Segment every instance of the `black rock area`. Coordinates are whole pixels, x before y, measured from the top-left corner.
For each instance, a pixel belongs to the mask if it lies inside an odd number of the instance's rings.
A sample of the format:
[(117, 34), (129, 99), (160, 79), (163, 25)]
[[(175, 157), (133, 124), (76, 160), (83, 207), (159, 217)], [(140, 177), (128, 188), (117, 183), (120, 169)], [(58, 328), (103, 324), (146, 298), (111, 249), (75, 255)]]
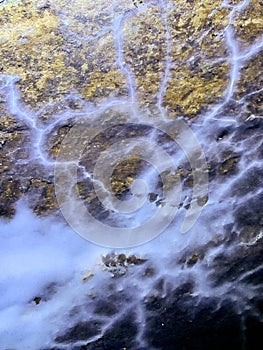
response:
[(261, 227), (262, 229), (263, 223), (263, 205), (262, 207), (263, 199), (263, 192), (260, 193), (249, 198), (244, 204), (238, 205), (236, 207), (234, 211), (234, 215), (236, 219), (236, 223), (238, 227), (243, 228), (245, 226), (254, 226)]
[(211, 271), (210, 276), (212, 283), (214, 287), (218, 287), (224, 283), (231, 282), (236, 282), (249, 283), (258, 285), (263, 282), (263, 269), (258, 268), (263, 264), (263, 250), (262, 239), (257, 242), (253, 246), (241, 245), (232, 250), (231, 253), (221, 253), (216, 256), (210, 267)]
[[(121, 316), (113, 321), (111, 325), (105, 332), (101, 332), (100, 325), (96, 320), (85, 323), (82, 322), (69, 329), (61, 336), (57, 337), (57, 346), (42, 350), (60, 350), (64, 349), (77, 350), (171, 350), (179, 349), (184, 350), (220, 350), (224, 349), (239, 350), (259, 350), (262, 337), (263, 325), (261, 318), (263, 310), (263, 289), (260, 297), (254, 297), (249, 301), (250, 307), (241, 304), (226, 295), (225, 298), (203, 297), (194, 294), (194, 282), (190, 280), (176, 289), (172, 290), (163, 297), (159, 295), (150, 295), (145, 298), (141, 306), (145, 316), (145, 323), (143, 335), (138, 342), (138, 335), (142, 326), (138, 321), (132, 307)], [(76, 345), (76, 341), (87, 339), (87, 343), (83, 345)], [(96, 340), (88, 339), (97, 334)], [(106, 298), (103, 305), (108, 309)]]
[(236, 195), (242, 197), (257, 190), (263, 186), (263, 169), (257, 166), (254, 166), (247, 170), (245, 174), (233, 184), (231, 194)]

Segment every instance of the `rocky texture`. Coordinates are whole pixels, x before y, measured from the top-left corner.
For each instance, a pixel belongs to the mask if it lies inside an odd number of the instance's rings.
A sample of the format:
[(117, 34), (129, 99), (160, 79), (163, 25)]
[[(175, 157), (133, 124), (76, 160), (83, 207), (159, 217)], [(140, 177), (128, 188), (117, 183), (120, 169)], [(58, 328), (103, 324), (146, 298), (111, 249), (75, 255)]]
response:
[(239, 39), (242, 46), (246, 47), (250, 44), (254, 43), (262, 34), (263, 27), (262, 26), (261, 20), (263, 13), (263, 6), (262, 0), (256, 1), (258, 0), (251, 0), (246, 8), (241, 13), (236, 15), (234, 24), (238, 39)]
[[(80, 93), (89, 100), (105, 97), (110, 94), (116, 94), (117, 88), (125, 88), (125, 82), (120, 71), (114, 68), (116, 58), (114, 52), (114, 43), (112, 35), (107, 33), (95, 43), (87, 39), (94, 34), (86, 28), (85, 22), (92, 17), (96, 10), (101, 14), (99, 10), (100, 6), (91, 9), (90, 5), (76, 1), (69, 6), (64, 2), (48, 2), (44, 5), (39, 6), (37, 1), (29, 1), (7, 4), (0, 8), (1, 14), (1, 23), (5, 34), (1, 36), (1, 71), (6, 74), (14, 74), (20, 77), (18, 85), (22, 93), (23, 100), (33, 108), (40, 108), (48, 102), (55, 102), (61, 100), (67, 94), (74, 90)], [(101, 17), (99, 22), (104, 25), (108, 17), (105, 12), (106, 18)], [(71, 23), (68, 27), (64, 22), (68, 17)], [(77, 31), (76, 36), (70, 31), (71, 25), (73, 30)], [(94, 25), (98, 21), (97, 16), (93, 20)], [(85, 36), (83, 40), (78, 40), (78, 36)]]
[(146, 259), (141, 258), (134, 256), (136, 255), (127, 256), (124, 254), (117, 254), (111, 253), (113, 254), (107, 254), (106, 256), (102, 257), (102, 260), (105, 266), (106, 270), (110, 272), (114, 277), (118, 277), (125, 274), (130, 266), (133, 265), (141, 265), (145, 263)]
[[(185, 350), (196, 349), (219, 349), (223, 347), (235, 349), (257, 349), (256, 342), (260, 339), (262, 328), (261, 316), (263, 304), (262, 297), (253, 296), (250, 292), (262, 282), (262, 270), (257, 269), (258, 261), (260, 257), (260, 246), (262, 242), (258, 241), (253, 248), (254, 255), (247, 255), (248, 249), (244, 246), (238, 248), (239, 261), (234, 255), (218, 254), (215, 258), (213, 268), (215, 273), (209, 276), (218, 294), (203, 296), (196, 294), (197, 283), (190, 277), (192, 269), (195, 263), (187, 264), (190, 276), (176, 286), (176, 283), (170, 283), (162, 276), (157, 276), (154, 270), (159, 268), (152, 262), (146, 262), (148, 274), (141, 275), (141, 283), (146, 283), (146, 278), (151, 278), (154, 282), (150, 291), (140, 300), (135, 301), (140, 287), (139, 283), (131, 287), (133, 280), (129, 281), (124, 274), (119, 275), (119, 283), (128, 287), (118, 291), (117, 285), (104, 283), (104, 288), (92, 296), (93, 313), (92, 322), (83, 320), (86, 316), (82, 315), (83, 319), (68, 327), (67, 331), (62, 334), (57, 335), (55, 339), (56, 347), (52, 348), (57, 350), (67, 346), (73, 349), (80, 350), (102, 349), (109, 350), (113, 348), (118, 349), (144, 350), (148, 349), (169, 350), (178, 347)], [(107, 266), (122, 265), (130, 259), (123, 254), (112, 254), (103, 258)], [(220, 288), (226, 287), (230, 281), (235, 290), (220, 296)], [(239, 296), (243, 294), (243, 299), (235, 299), (235, 291)], [(105, 325), (109, 319), (111, 323), (109, 330)], [(82, 305), (82, 311), (88, 309), (88, 305)], [(207, 253), (207, 247), (200, 247), (203, 251)], [(129, 273), (133, 267), (128, 264)], [(252, 289), (245, 288), (252, 284)], [(246, 273), (255, 269), (254, 273)], [(135, 261), (141, 260), (134, 256)], [(107, 298), (102, 297), (106, 292)], [(244, 278), (240, 279), (241, 274)]]
[[(221, 2), (172, 1), (166, 6), (156, 2), (137, 12), (132, 1), (125, 3), (118, 1), (111, 4), (101, 1), (91, 4), (76, 0), (72, 2), (40, 1), (27, 0), (21, 2), (5, 1), (0, 5), (1, 49), (1, 72), (6, 75), (14, 74), (20, 78), (16, 85), (21, 94), (22, 102), (37, 112), (35, 118), (45, 123), (63, 111), (83, 111), (83, 99), (98, 104), (109, 98), (129, 96), (132, 85), (137, 100), (143, 110), (156, 114), (161, 104), (168, 109), (168, 117), (184, 116), (188, 118), (194, 118), (207, 109), (212, 104), (221, 100), (228, 85), (231, 66), (229, 62), (230, 50), (223, 34), (226, 27), (232, 22), (238, 39), (245, 48), (259, 40), (262, 30), (260, 22), (262, 7), (260, 2), (253, 1), (240, 12), (232, 13), (233, 9), (228, 6), (222, 6)], [(29, 153), (26, 144), (30, 137), (27, 131), (28, 127), (19, 121), (7, 110), (3, 99), (1, 114), (1, 175), (4, 182), (11, 181), (14, 195), (12, 201), (2, 195), (6, 215), (11, 216), (14, 211), (13, 204), (25, 190), (19, 188), (19, 181), (32, 184), (41, 183), (44, 192), (33, 206), (37, 213), (53, 211), (56, 206), (52, 193), (53, 189), (48, 175), (32, 177), (29, 170), (15, 171), (14, 159), (28, 159)], [(262, 86), (259, 70), (262, 60), (260, 54), (247, 61), (242, 69), (236, 92), (237, 99), (244, 99), (244, 115), (262, 115), (261, 92), (253, 93)], [(135, 174), (131, 171), (126, 172), (127, 165), (124, 161), (116, 172), (112, 181), (113, 191), (117, 194), (127, 190)], [(47, 150), (51, 156), (56, 157), (62, 139), (69, 129), (66, 125), (61, 127), (55, 126), (56, 137), (47, 142)], [(218, 169), (219, 174), (234, 174), (239, 157), (234, 155), (211, 166)], [(35, 186), (27, 194), (35, 194)], [(45, 199), (45, 193), (49, 193), (49, 200)], [(127, 169), (134, 168), (130, 162)], [(233, 0), (229, 5), (237, 5)], [(89, 157), (97, 157), (96, 152)], [(44, 203), (39, 203), (41, 196)], [(120, 17), (126, 11), (126, 16)]]
[[(262, 296), (262, 174), (260, 162), (263, 156), (262, 129), (262, 1), (252, 0), (242, 9), (236, 10), (232, 7), (241, 1), (197, 1), (189, 0), (145, 2), (145, 6), (136, 9), (132, 1), (35, 1), (31, 0), (0, 2), (0, 165), (0, 216), (11, 218), (15, 213), (15, 204), (20, 198), (26, 199), (33, 211), (39, 215), (51, 214), (58, 209), (54, 189), (54, 163), (66, 136), (72, 129), (75, 119), (84, 117), (88, 110), (91, 124), (96, 131), (103, 127), (103, 131), (93, 135), (92, 142), (86, 142), (84, 132), (71, 138), (72, 155), (80, 147), (85, 146), (80, 158), (81, 171), (75, 185), (93, 216), (103, 220), (109, 216), (97, 198), (91, 181), (85, 177), (84, 170), (92, 172), (99, 155), (116, 141), (150, 135), (150, 129), (138, 121), (138, 126), (126, 126), (131, 112), (129, 102), (135, 103), (140, 118), (141, 112), (148, 116), (169, 119), (182, 117), (204, 136), (209, 169), (211, 191), (219, 185), (226, 184), (225, 191), (213, 206), (217, 209), (226, 202), (233, 221), (228, 225), (222, 224), (212, 228), (217, 234), (209, 244), (185, 251), (173, 258), (173, 268), (187, 271), (190, 277), (183, 283), (173, 279), (166, 283), (163, 276), (158, 276), (158, 258), (156, 264), (135, 256), (113, 253), (103, 258), (104, 273), (127, 285), (125, 290), (117, 290), (117, 283), (110, 284), (109, 279), (79, 307), (87, 312), (81, 320), (76, 318), (77, 310), (70, 310), (66, 318), (70, 323), (66, 330), (55, 335), (53, 350), (68, 348), (77, 350), (126, 349), (212, 349), (256, 349), (256, 341), (261, 338), (263, 305)], [(126, 199), (133, 181), (146, 167), (134, 149), (128, 159), (119, 162), (110, 179), (113, 192), (118, 198)], [(176, 174), (164, 174), (166, 188), (173, 187), (177, 174), (183, 180), (185, 197), (191, 197), (193, 182), (188, 162), (184, 159)], [(200, 275), (208, 275), (210, 294), (199, 290), (195, 280), (195, 271), (201, 266)], [(149, 201), (161, 205), (160, 193), (163, 185), (158, 183), (156, 190), (149, 194)], [(136, 291), (151, 280), (152, 290), (139, 299)], [(171, 140), (164, 135), (159, 135), (157, 144), (163, 144), (170, 152)], [(126, 112), (112, 108), (111, 103), (117, 100), (127, 104)], [(44, 293), (31, 300), (36, 307), (48, 298)], [(103, 329), (106, 317), (114, 319), (108, 328)], [(180, 205), (185, 211), (190, 206), (184, 197)], [(90, 309), (85, 305), (91, 302), (94, 319), (90, 321)], [(130, 275), (136, 276), (134, 286), (127, 282)], [(222, 223), (227, 212), (218, 210), (217, 216), (222, 215)], [(202, 118), (210, 113), (211, 117), (205, 125)], [(101, 108), (104, 112), (93, 113)], [(79, 125), (80, 130), (88, 125)], [(202, 198), (203, 205), (208, 198)]]
[[(227, 85), (229, 67), (225, 56), (225, 50), (227, 50), (225, 43), (221, 34), (223, 29), (227, 24), (228, 10), (223, 8), (219, 9), (220, 1), (216, 2), (205, 1), (201, 4), (197, 2), (188, 1), (186, 2), (178, 2), (175, 7), (168, 16), (168, 23), (170, 30), (170, 36), (173, 44), (171, 48), (172, 65), (171, 66), (171, 75), (168, 81), (167, 89), (164, 96), (164, 104), (169, 110), (172, 116), (176, 116), (185, 115), (191, 118), (197, 115), (211, 104), (216, 102), (222, 95)], [(217, 59), (224, 57), (224, 59)]]

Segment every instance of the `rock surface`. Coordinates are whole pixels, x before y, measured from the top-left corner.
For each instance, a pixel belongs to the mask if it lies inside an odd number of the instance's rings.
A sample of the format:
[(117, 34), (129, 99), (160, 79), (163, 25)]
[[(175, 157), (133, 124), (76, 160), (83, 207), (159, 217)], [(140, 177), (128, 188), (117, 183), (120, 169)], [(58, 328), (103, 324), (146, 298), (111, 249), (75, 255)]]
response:
[[(57, 117), (63, 111), (82, 111), (84, 101), (100, 104), (108, 98), (127, 97), (130, 93), (129, 80), (131, 80), (137, 100), (142, 110), (156, 113), (156, 108), (162, 104), (167, 110), (168, 118), (182, 116), (193, 119), (222, 99), (229, 84), (231, 69), (234, 69), (231, 60), (233, 50), (224, 34), (224, 30), (229, 27), (233, 28), (238, 43), (245, 53), (251, 45), (260, 45), (262, 30), (260, 18), (262, 17), (262, 5), (260, 1), (250, 1), (241, 9), (231, 8), (239, 2), (204, 1), (200, 3), (196, 1), (144, 2), (146, 6), (135, 8), (132, 2), (115, 1), (110, 4), (106, 1), (98, 1), (92, 4), (76, 0), (69, 3), (62, 1), (6, 1), (2, 2), (0, 7), (1, 45), (1, 63), (2, 85), (4, 85), (4, 76), (14, 75), (18, 77), (14, 86), (21, 95), (20, 103), (34, 113), (35, 122), (40, 126)], [(28, 148), (32, 148), (32, 137), (27, 120), (17, 120), (16, 114), (8, 109), (5, 101), (6, 92), (2, 88), (1, 115), (1, 180), (4, 186), (7, 181), (12, 182), (13, 199), (2, 195), (3, 210), (1, 215), (12, 217), (14, 210), (14, 203), (25, 191), (35, 212), (41, 214), (49, 213), (57, 207), (53, 192), (52, 181), (37, 159), (34, 160), (37, 171), (32, 171), (28, 163), (30, 155)], [(262, 113), (262, 103), (261, 98), (262, 76), (259, 72), (262, 62), (261, 55), (255, 53), (242, 64), (235, 94), (243, 111), (241, 117), (251, 115), (259, 117)], [(47, 145), (47, 150), (53, 157), (57, 154), (60, 143), (69, 126), (57, 124), (51, 132), (57, 136), (51, 140), (43, 138)], [(232, 156), (227, 160), (220, 160), (219, 173), (225, 175), (234, 171), (238, 158)], [(119, 174), (113, 182), (113, 187), (117, 193), (129, 185), (129, 180), (124, 181)], [(44, 189), (36, 200), (35, 187)], [(16, 166), (17, 158), (27, 165), (20, 167)], [(125, 173), (124, 164), (120, 168), (120, 173)], [(21, 181), (28, 184), (25, 189)], [(227, 107), (226, 114), (232, 110)]]
[[(105, 210), (94, 188), (93, 177), (99, 157), (115, 144), (119, 145), (115, 156), (109, 159), (115, 166), (110, 178), (105, 174), (105, 181), (109, 181), (113, 196), (125, 202), (131, 198), (133, 180), (150, 170), (147, 160), (140, 157), (144, 147), (145, 139), (153, 139), (171, 155), (177, 154), (179, 146), (174, 144), (173, 139), (160, 129), (156, 130), (140, 119), (144, 116), (153, 120), (171, 122), (182, 120), (194, 130), (205, 152), (209, 176), (209, 194), (196, 199), (200, 207), (206, 207), (208, 217), (199, 230), (207, 239), (163, 259), (167, 264), (162, 267), (158, 257), (113, 252), (102, 258), (103, 273), (107, 276), (97, 289), (79, 301), (75, 309), (68, 305), (65, 311), (66, 327), (57, 330), (52, 339), (52, 345), (40, 350), (60, 350), (64, 349), (85, 350), (171, 350), (239, 349), (254, 350), (261, 341), (263, 306), (262, 272), (263, 180), (262, 166), (263, 150), (262, 94), (263, 4), (261, 0), (212, 0), (110, 1), (6, 0), (0, 3), (0, 216), (6, 219), (14, 218), (19, 200), (24, 201), (39, 216), (58, 214), (60, 208), (56, 198), (54, 168), (59, 155), (76, 121), (88, 115), (92, 137), (86, 124), (78, 124), (79, 134), (72, 133), (68, 159), (75, 161), (74, 155), (81, 152), (76, 183), (72, 186), (93, 216), (103, 222), (110, 222), (113, 209)], [(189, 161), (185, 156), (179, 158), (176, 173), (161, 171), (147, 201), (158, 208), (166, 205), (165, 191), (175, 185), (179, 178), (182, 183), (182, 198), (178, 206), (183, 214), (189, 210), (195, 184)], [(36, 295), (32, 302), (37, 307), (60, 292), (56, 285), (51, 295)], [(130, 146), (129, 140), (139, 140), (138, 144)], [(124, 158), (119, 160), (118, 151)], [(93, 277), (91, 272), (86, 281)]]

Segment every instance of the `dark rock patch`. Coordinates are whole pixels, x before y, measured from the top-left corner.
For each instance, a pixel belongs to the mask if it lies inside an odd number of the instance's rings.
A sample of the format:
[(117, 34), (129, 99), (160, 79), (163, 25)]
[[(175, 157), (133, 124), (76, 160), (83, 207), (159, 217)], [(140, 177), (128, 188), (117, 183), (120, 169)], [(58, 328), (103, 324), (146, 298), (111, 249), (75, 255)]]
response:
[(84, 322), (80, 322), (68, 330), (62, 335), (57, 336), (55, 340), (59, 343), (69, 343), (80, 340), (89, 340), (87, 339), (100, 333), (101, 327), (101, 323), (95, 320)]
[(233, 195), (242, 196), (254, 191), (263, 186), (263, 169), (258, 167), (252, 167), (244, 174), (242, 178), (238, 179), (234, 184), (232, 188), (232, 193)]

